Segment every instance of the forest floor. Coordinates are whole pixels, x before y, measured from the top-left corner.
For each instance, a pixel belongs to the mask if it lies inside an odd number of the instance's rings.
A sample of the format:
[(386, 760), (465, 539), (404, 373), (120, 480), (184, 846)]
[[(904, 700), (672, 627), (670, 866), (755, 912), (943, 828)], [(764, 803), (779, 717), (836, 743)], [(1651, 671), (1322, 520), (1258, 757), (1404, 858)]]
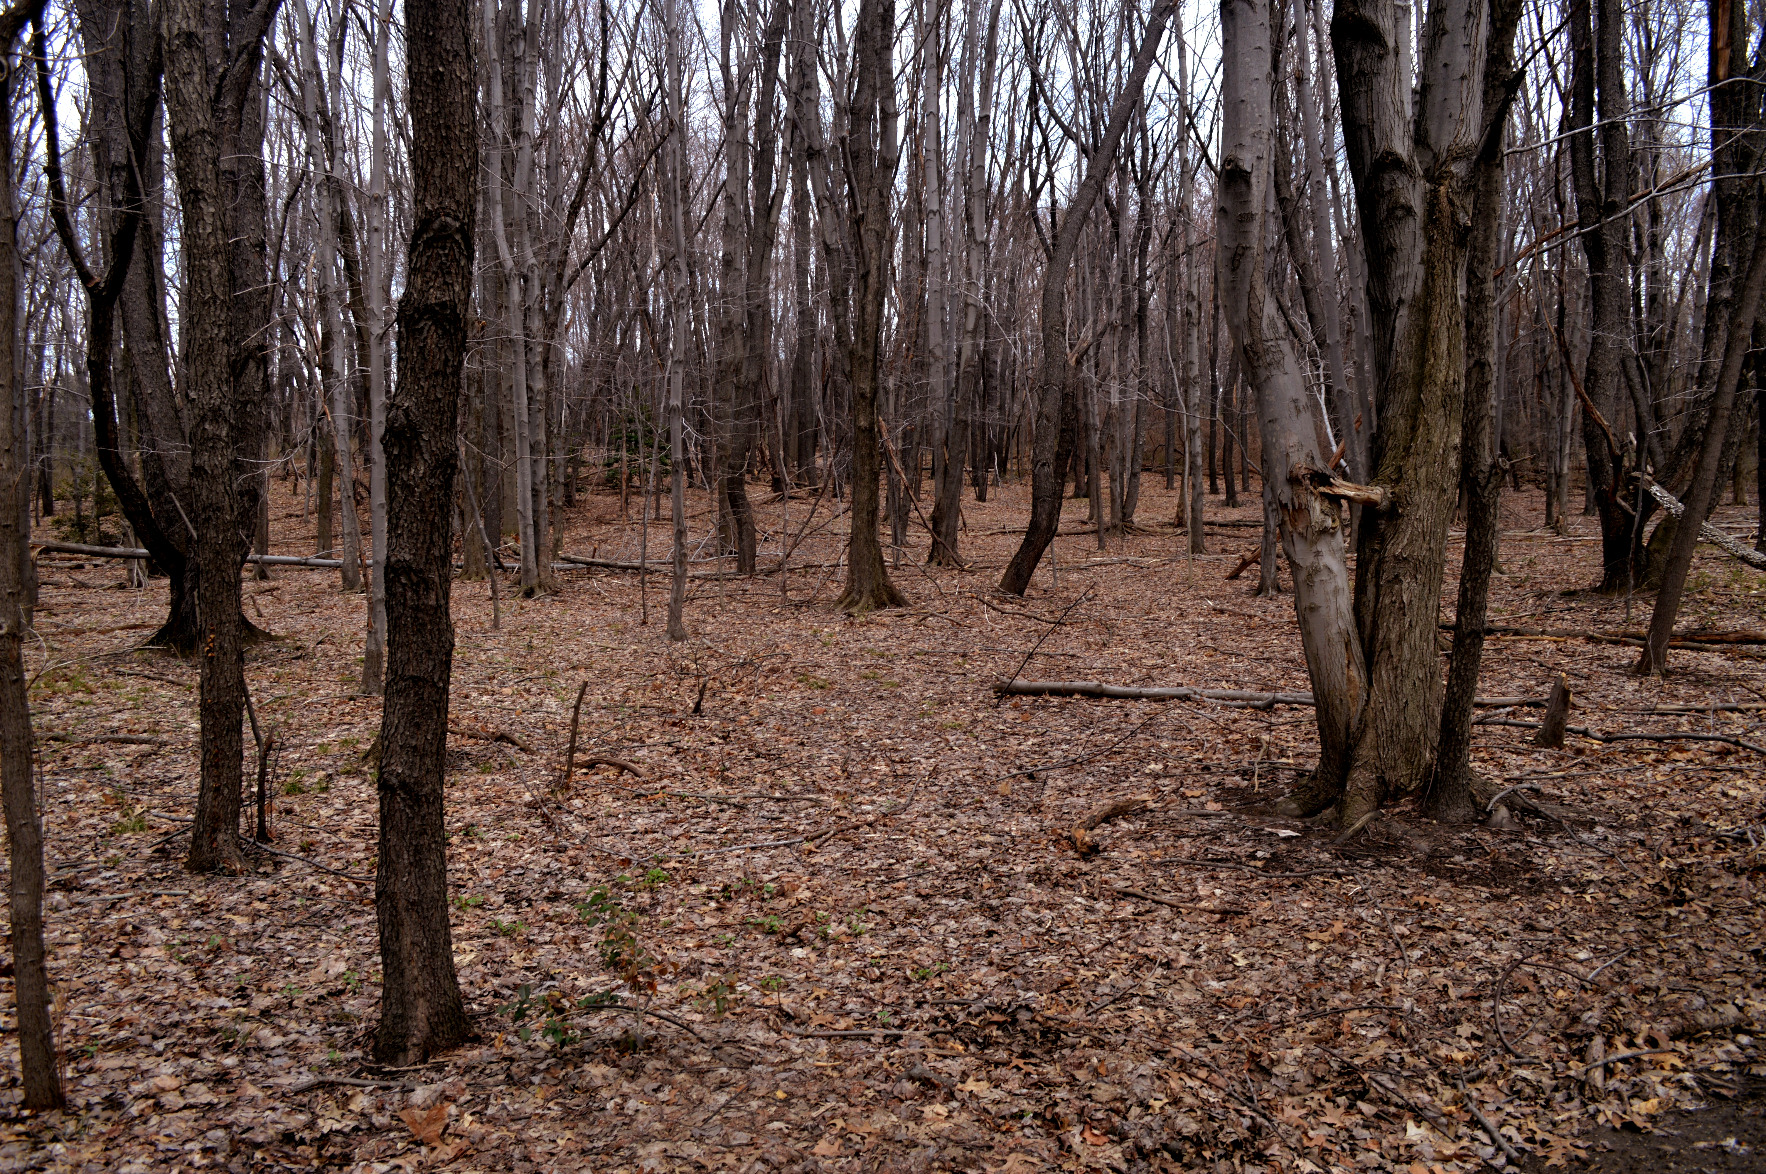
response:
[[(1307, 689), (1290, 595), (1258, 599), (1224, 576), (1257, 542), (1257, 508), (1209, 500), (1208, 555), (1180, 557), (1171, 495), (1148, 473), (1140, 506), (1144, 534), (1063, 536), (1023, 601), (991, 591), (1027, 513), (1028, 489), (1011, 484), (966, 507), (968, 571), (927, 570), (918, 523), (894, 577), (913, 605), (852, 620), (832, 610), (845, 517), (813, 495), (782, 503), (756, 485), (763, 568), (778, 563), (781, 530), (807, 531), (786, 575), (694, 580), (685, 645), (664, 641), (665, 575), (561, 571), (556, 594), (517, 600), (505, 579), (498, 630), (485, 582), (458, 582), (447, 812), (456, 959), (478, 1038), (420, 1068), (386, 1072), (364, 1060), (380, 993), (372, 890), (377, 814), (367, 763), (379, 702), (356, 695), (365, 608), (329, 571), (279, 569), (246, 585), (247, 616), (276, 636), (247, 655), (258, 720), (274, 739), (272, 843), (244, 877), (187, 875), (181, 840), (196, 797), (196, 665), (134, 648), (163, 618), (164, 583), (119, 590), (120, 567), (45, 560), (38, 641), (28, 650), (52, 880), (47, 921), (70, 1108), (37, 1118), (19, 1112), (14, 1036), (0, 1036), (0, 1168), (117, 1171), (336, 1169), (371, 1171), (975, 1170), (1468, 1171), (1494, 1165), (1625, 1170), (1612, 1127), (1654, 1148), (1694, 1134), (1653, 1132), (1679, 1110), (1726, 1105), (1743, 1132), (1704, 1142), (1712, 1170), (1758, 1149), (1766, 945), (1766, 660), (1760, 647), (1677, 652), (1665, 681), (1634, 678), (1635, 647), (1568, 637), (1491, 639), (1480, 693), (1542, 699), (1560, 672), (1576, 694), (1573, 731), (1722, 734), (1749, 742), (1570, 739), (1563, 750), (1538, 749), (1524, 726), (1480, 725), (1473, 759), (1487, 778), (1557, 809), (1555, 820), (1516, 810), (1507, 827), (1443, 828), (1399, 807), (1341, 845), (1332, 830), (1262, 813), (1317, 753), (1310, 708), (994, 696), (996, 677), (1034, 677), (1274, 691)], [(1549, 533), (1534, 491), (1507, 495), (1492, 624), (1628, 632), (1647, 624), (1648, 598), (1596, 598), (1592, 519)], [(1766, 628), (1766, 577), (1701, 547), (1682, 627)], [(570, 514), (566, 551), (634, 559), (639, 527), (603, 492)], [(271, 515), (279, 553), (309, 553), (313, 522), (280, 483)], [(633, 763), (584, 769), (557, 792), (574, 701), (585, 680), (578, 755)], [(1080, 837), (1072, 829), (1105, 802), (1142, 804)], [(1753, 508), (1723, 507), (1718, 521), (1751, 536)], [(1487, 719), (1534, 721), (1538, 709), (1484, 710)], [(651, 527), (650, 557), (666, 558), (666, 531)]]

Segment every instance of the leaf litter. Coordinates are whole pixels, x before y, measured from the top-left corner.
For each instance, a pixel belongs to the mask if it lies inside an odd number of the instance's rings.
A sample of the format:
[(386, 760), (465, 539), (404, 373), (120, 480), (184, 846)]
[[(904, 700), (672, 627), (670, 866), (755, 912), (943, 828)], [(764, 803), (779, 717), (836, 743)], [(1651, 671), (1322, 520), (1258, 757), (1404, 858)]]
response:
[[(559, 594), (507, 601), (496, 632), (484, 583), (458, 582), (447, 805), (455, 958), (478, 1038), (413, 1070), (386, 1071), (367, 1061), (380, 977), (371, 885), (377, 829), (369, 762), (379, 704), (357, 695), (362, 607), (321, 570), (246, 582), (247, 614), (279, 637), (249, 652), (247, 673), (261, 722), (274, 737), (272, 843), (242, 878), (189, 876), (181, 867), (196, 767), (195, 667), (118, 642), (116, 632), (157, 622), (163, 592), (46, 587), (32, 672), (49, 865), (49, 948), (71, 1108), (42, 1118), (21, 1114), (10, 1037), (0, 1149), (7, 1166), (68, 1170), (1023, 1170), (1410, 1171), (1577, 1167), (1603, 1145), (1601, 1126), (1648, 1133), (1675, 1111), (1747, 1096), (1762, 1063), (1763, 761), (1731, 743), (1589, 741), (1543, 751), (1523, 727), (1479, 726), (1473, 760), (1490, 781), (1532, 787), (1505, 827), (1441, 828), (1400, 807), (1339, 846), (1335, 830), (1263, 814), (1315, 753), (1309, 709), (992, 695), (995, 677), (1016, 675), (1279, 692), (1307, 689), (1288, 595), (1258, 600), (1224, 579), (1256, 529), (1211, 526), (1208, 554), (1187, 558), (1169, 525), (1126, 536), (1064, 536), (1023, 602), (991, 593), (1026, 493), (1012, 485), (965, 507), (970, 574), (923, 567), (923, 541), (904, 550), (894, 575), (914, 606), (853, 620), (831, 611), (841, 544), (832, 527), (809, 532), (787, 576), (694, 580), (685, 645), (663, 642), (666, 577), (561, 571)], [(1761, 735), (1760, 712), (1664, 712), (1673, 706), (1766, 699), (1766, 666), (1742, 651), (1678, 653), (1666, 681), (1631, 677), (1632, 649), (1573, 639), (1494, 639), (1487, 644), (1482, 694), (1539, 697), (1563, 673), (1589, 728)], [(1635, 627), (1642, 604), (1581, 595), (1587, 551), (1540, 529), (1533, 501), (1509, 498), (1491, 624)], [(1700, 554), (1686, 608), (1688, 627), (1758, 627), (1766, 576)], [(575, 514), (565, 549), (634, 556), (638, 531), (601, 495)], [(611, 759), (556, 789), (577, 691), (585, 681), (577, 760)], [(764, 506), (795, 534), (811, 502)], [(1142, 511), (1162, 518), (1174, 504), (1148, 477)], [(304, 546), (298, 509), (283, 518), (287, 554)], [(1211, 520), (1255, 519), (1211, 501)]]

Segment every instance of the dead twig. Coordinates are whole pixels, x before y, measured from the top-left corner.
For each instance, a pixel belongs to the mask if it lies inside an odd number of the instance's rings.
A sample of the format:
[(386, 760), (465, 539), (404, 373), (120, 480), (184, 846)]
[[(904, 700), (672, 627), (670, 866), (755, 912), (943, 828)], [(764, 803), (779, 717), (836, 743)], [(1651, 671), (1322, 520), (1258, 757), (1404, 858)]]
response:
[(562, 771), (557, 786), (558, 791), (566, 791), (571, 783), (578, 737), (581, 710), (589, 682), (585, 679), (580, 684), (573, 708), (569, 731), (567, 749)]

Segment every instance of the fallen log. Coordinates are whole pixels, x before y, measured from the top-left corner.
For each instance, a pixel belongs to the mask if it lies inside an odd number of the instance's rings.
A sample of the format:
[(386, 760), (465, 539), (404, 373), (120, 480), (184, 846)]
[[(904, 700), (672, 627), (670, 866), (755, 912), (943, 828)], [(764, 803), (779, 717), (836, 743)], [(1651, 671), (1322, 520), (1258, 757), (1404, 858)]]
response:
[(1227, 581), (1237, 580), (1247, 568), (1261, 563), (1262, 554), (1261, 546), (1248, 554), (1242, 556), (1232, 571), (1225, 576)]
[[(90, 558), (145, 560), (151, 558), (150, 552), (142, 548), (107, 547), (65, 542), (33, 541), (30, 545), (35, 549), (43, 552), (81, 555)], [(342, 566), (342, 560), (316, 557), (254, 554), (246, 555), (246, 561), (265, 565), (336, 569)]]
[[(1207, 700), (1233, 705), (1267, 710), (1279, 705), (1314, 706), (1312, 693), (1262, 692), (1235, 690), (1203, 689), (1178, 686), (1124, 686), (1091, 681), (1043, 681), (1015, 678), (1011, 680), (996, 680), (993, 690), (999, 696), (1082, 696), (1134, 700)], [(1517, 697), (1475, 698), (1474, 705), (1480, 708), (1542, 707), (1547, 703), (1541, 699)]]
[[(1759, 569), (1766, 569), (1766, 554), (1752, 549), (1707, 521), (1701, 524), (1699, 535), (1700, 540), (1713, 544), (1744, 563)], [(1683, 517), (1685, 508), (1683, 504), (1665, 489), (1648, 477), (1642, 476), (1643, 486), (1666, 511), (1677, 518)]]
[[(1643, 632), (1603, 632), (1587, 629), (1530, 628), (1487, 624), (1484, 630), (1486, 637), (1552, 640), (1585, 640), (1590, 642), (1642, 647), (1645, 637)], [(1734, 630), (1696, 629), (1677, 633), (1671, 637), (1669, 647), (1678, 650), (1705, 651), (1722, 651), (1741, 646), (1766, 645), (1766, 631), (1740, 629)], [(1439, 626), (1442, 630), (1451, 630), (1452, 624), (1443, 621)]]

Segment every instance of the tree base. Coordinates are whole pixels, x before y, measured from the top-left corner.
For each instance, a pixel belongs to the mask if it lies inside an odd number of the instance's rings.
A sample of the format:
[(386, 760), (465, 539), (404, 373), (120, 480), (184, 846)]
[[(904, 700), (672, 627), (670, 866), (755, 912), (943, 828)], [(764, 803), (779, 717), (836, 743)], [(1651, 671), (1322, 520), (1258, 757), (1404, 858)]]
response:
[(1467, 765), (1456, 769), (1438, 770), (1422, 799), (1421, 810), (1425, 816), (1443, 824), (1468, 824), (1480, 821), (1482, 810), (1474, 796), (1475, 790), (1482, 785), (1482, 778)]
[(905, 597), (886, 577), (868, 584), (850, 584), (836, 601), (836, 607), (855, 617), (873, 611), (907, 606), (907, 601)]

